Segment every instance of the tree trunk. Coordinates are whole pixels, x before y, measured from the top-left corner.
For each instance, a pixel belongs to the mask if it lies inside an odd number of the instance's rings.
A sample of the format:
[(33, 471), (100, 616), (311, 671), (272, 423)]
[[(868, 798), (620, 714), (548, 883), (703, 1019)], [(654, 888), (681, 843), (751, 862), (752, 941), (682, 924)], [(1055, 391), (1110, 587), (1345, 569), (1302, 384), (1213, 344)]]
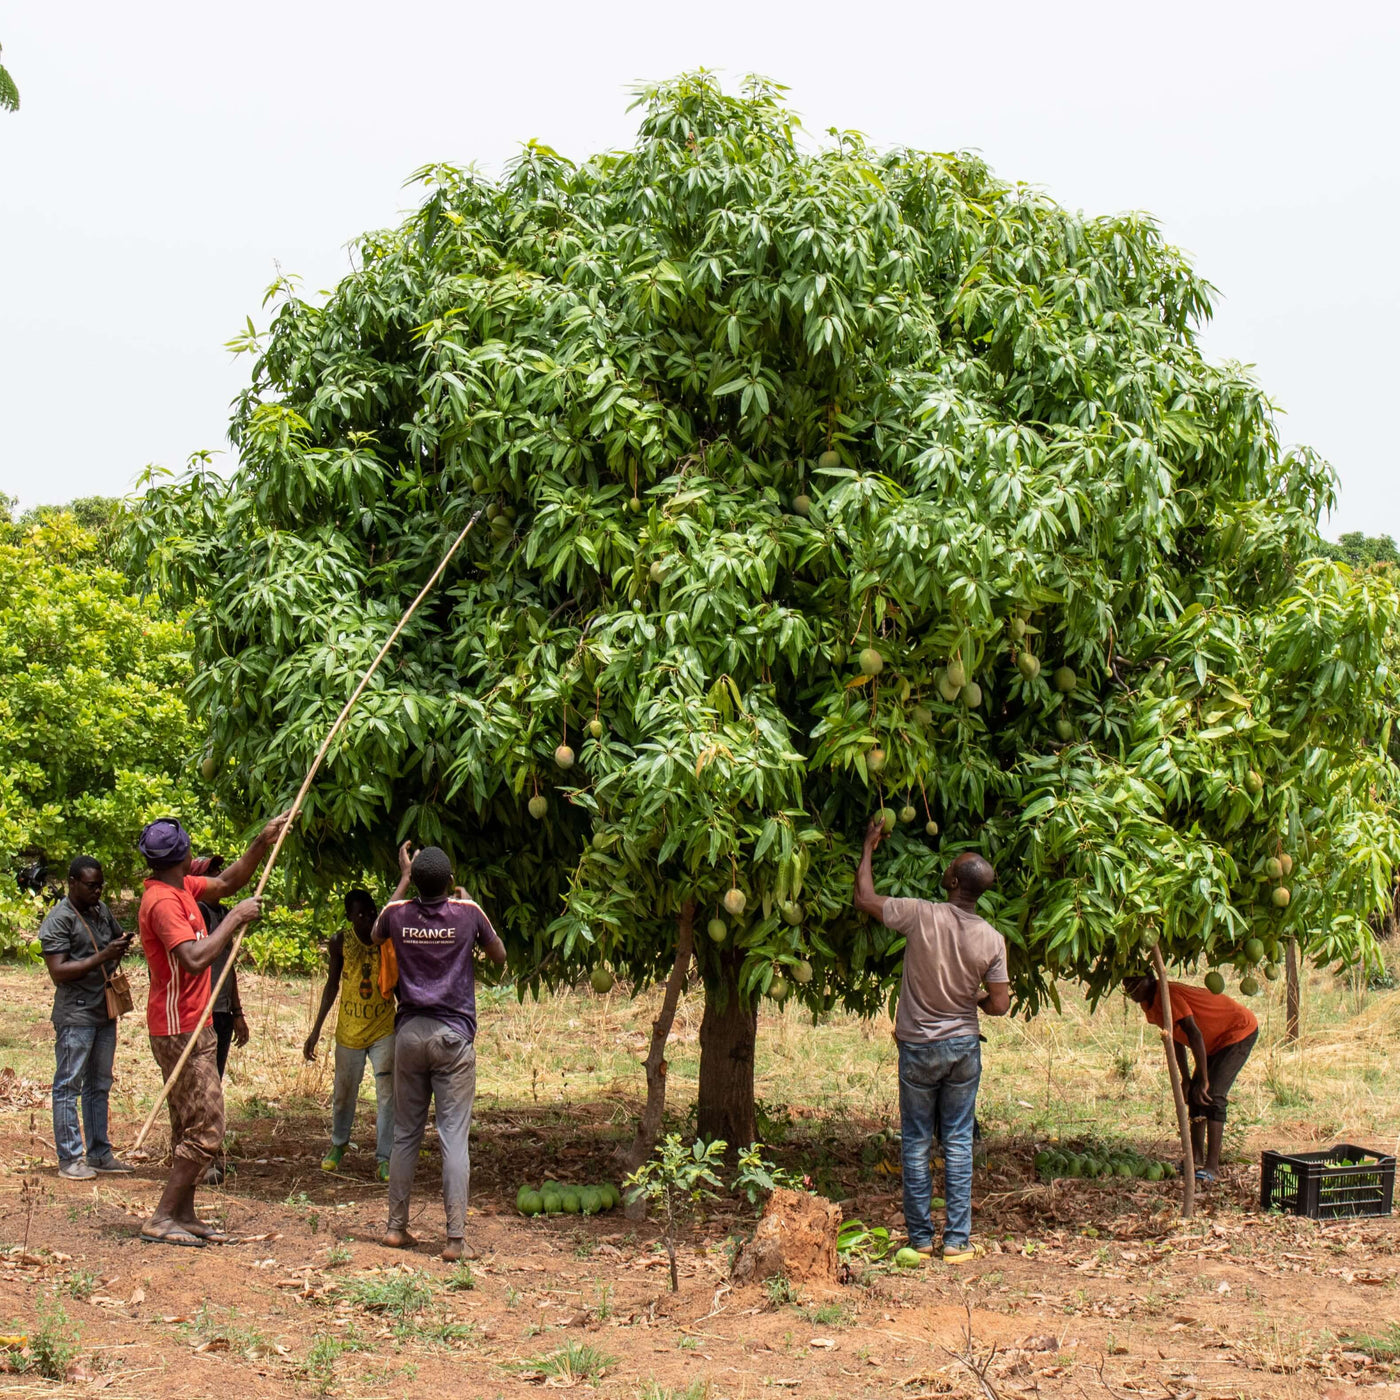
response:
[(1163, 1024), (1162, 1035), (1177, 1118), (1183, 1154), (1183, 1194), (1181, 1214), (1183, 1219), (1191, 1219), (1194, 1213), (1195, 1162), (1191, 1140), (1190, 1119), (1176, 1057), (1173, 1035), (1174, 1027), (1167, 973), (1159, 947), (1152, 947), (1152, 959), (1158, 983)]
[(1299, 970), (1296, 938), (1289, 937), (1286, 944), (1286, 1019), (1285, 1040), (1289, 1043), (1296, 1043), (1300, 1036), (1300, 999)]
[(716, 973), (706, 979), (706, 998), (700, 1033), (700, 1057), (697, 1132), (702, 1139), (723, 1139), (732, 1151), (757, 1140), (754, 1101), (754, 1058), (757, 1024), (757, 1006), (741, 999), (737, 980), (744, 954), (730, 943), (718, 952)]
[(646, 1103), (631, 1145), (619, 1149), (617, 1156), (624, 1173), (633, 1172), (650, 1157), (659, 1135), (665, 1107), (668, 1066), (665, 1053), (679, 998), (687, 979), (693, 950), (694, 901), (687, 899), (678, 917), (677, 945), (673, 968), (667, 982), (660, 1012), (653, 1022), (650, 1048), (644, 1063), (647, 1087)]

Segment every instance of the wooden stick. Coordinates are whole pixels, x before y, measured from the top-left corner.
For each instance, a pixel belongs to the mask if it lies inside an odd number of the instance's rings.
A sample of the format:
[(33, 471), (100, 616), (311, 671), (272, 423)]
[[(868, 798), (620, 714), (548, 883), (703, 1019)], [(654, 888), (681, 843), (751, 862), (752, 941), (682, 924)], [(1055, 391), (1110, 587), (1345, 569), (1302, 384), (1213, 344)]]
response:
[[(653, 1022), (649, 1052), (644, 1062), (647, 1087), (646, 1105), (639, 1120), (633, 1143), (616, 1154), (622, 1168), (627, 1174), (636, 1170), (652, 1155), (661, 1126), (665, 1108), (668, 1065), (665, 1054), (679, 998), (688, 975), (693, 951), (694, 899), (687, 899), (678, 915), (677, 946), (673, 967), (667, 982), (660, 1012)], [(644, 1202), (639, 1198), (636, 1204), (642, 1208), (636, 1216), (632, 1214), (632, 1203), (628, 1203), (627, 1218), (645, 1218)]]
[(1286, 944), (1286, 1022), (1285, 1039), (1287, 1043), (1296, 1043), (1300, 1036), (1300, 992), (1298, 951), (1296, 938), (1289, 937)]
[[(285, 839), (297, 816), (328, 749), (372, 677), (398, 637), (419, 606), (434, 586), (482, 513), (479, 507), (447, 551), (433, 573), (403, 615), (377, 654), (338, 716), (320, 747), (304, 780), (264, 867), (253, 897), (260, 898), (264, 892)], [(161, 1089), (135, 1141), (134, 1147), (140, 1148), (160, 1108), (180, 1075), (194, 1048), (198, 1035), (236, 961), (247, 924), (236, 933), (224, 965), (183, 1051)]]
[(1159, 947), (1154, 945), (1151, 951), (1154, 970), (1158, 983), (1163, 1026), (1161, 1033), (1165, 1050), (1183, 1151), (1183, 1184), (1182, 1219), (1191, 1219), (1194, 1214), (1194, 1197), (1195, 1165), (1191, 1139), (1189, 1114), (1179, 1072), (1173, 1036), (1174, 1027), (1167, 973)]

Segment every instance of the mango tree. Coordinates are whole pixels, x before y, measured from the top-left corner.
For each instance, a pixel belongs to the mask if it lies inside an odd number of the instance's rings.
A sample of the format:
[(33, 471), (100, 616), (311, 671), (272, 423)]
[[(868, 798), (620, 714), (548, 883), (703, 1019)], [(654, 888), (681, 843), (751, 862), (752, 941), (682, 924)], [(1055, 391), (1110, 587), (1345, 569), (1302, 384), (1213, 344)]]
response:
[(507, 938), (522, 990), (613, 971), (641, 984), (664, 977), (691, 925), (705, 992), (698, 1128), (735, 1144), (752, 1140), (755, 1010), (763, 997), (870, 1012), (887, 1003), (900, 973), (900, 941), (851, 913), (851, 874), (864, 825), (876, 810), (893, 829), (876, 876), (886, 893), (931, 893), (950, 853), (975, 846), (1001, 870), (986, 909), (1008, 938), (1018, 1006), (1034, 1012), (1067, 976), (1102, 994), (1157, 942), (1170, 962), (1274, 967), (1281, 940), (1296, 933), (1319, 960), (1363, 959), (1400, 847), (1386, 739), (1396, 700), (1385, 647), (1400, 604), (1392, 578), (1312, 559), (1334, 478), (1312, 452), (1281, 450), (1269, 401), (1240, 368), (1207, 363), (1196, 340), (1212, 291), (1145, 216), (1086, 218), (994, 177), (976, 156), (873, 149), (851, 132), (806, 145), (774, 85), (751, 79), (736, 96), (699, 73), (644, 90), (636, 145), (576, 164), (532, 142), (499, 179), (443, 164), (419, 171), (424, 201), (400, 226), (358, 239), (353, 273), (319, 299), (277, 283), (270, 329), (239, 337), (254, 366), (232, 418), (238, 471), (152, 480), (138, 528), (139, 563), (173, 601), (192, 606), (196, 670), (188, 695), (212, 736), (202, 762), (239, 811), (273, 811), (293, 788), (365, 663), (470, 512), (487, 516), (334, 749), (298, 839), (307, 880), (390, 862), (403, 837), (444, 844)]

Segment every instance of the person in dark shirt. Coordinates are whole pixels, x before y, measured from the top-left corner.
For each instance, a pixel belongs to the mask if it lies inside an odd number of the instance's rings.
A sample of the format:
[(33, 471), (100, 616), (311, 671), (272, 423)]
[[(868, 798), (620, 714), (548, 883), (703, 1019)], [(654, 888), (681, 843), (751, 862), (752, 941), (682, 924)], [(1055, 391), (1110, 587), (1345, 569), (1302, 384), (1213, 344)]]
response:
[(430, 1101), (435, 1101), (448, 1240), (441, 1257), (449, 1262), (476, 1255), (464, 1241), (469, 1182), (469, 1136), (476, 1077), (476, 1011), (474, 954), (478, 945), (498, 967), (506, 962), (506, 950), (483, 911), (460, 890), (453, 891), (453, 870), (445, 851), (427, 846), (411, 859), (410, 876), (418, 897), (387, 904), (375, 924), (371, 939), (377, 946), (392, 940), (398, 968), (394, 1088), (395, 1130), (390, 1164), (388, 1225), (383, 1244), (394, 1249), (417, 1243), (408, 1231), (409, 1200)]
[[(250, 1038), (250, 1031), (242, 1008), (236, 967), (230, 970), (216, 999), (211, 1013), (216, 1039), (216, 1062), (220, 1079), (224, 1077), (231, 1045), (236, 1043), (239, 1048), (246, 1046)], [(217, 855), (195, 857), (191, 862), (190, 873), (197, 876), (214, 877), (221, 873), (225, 864), (224, 857)], [(205, 920), (207, 932), (213, 934), (228, 912), (223, 903), (200, 900), (197, 904)], [(227, 947), (210, 964), (211, 980), (217, 983), (228, 960), (229, 951)]]
[[(117, 1020), (107, 1014), (105, 974), (128, 951), (133, 935), (122, 930), (101, 897), (105, 881), (101, 864), (93, 857), (79, 854), (68, 867), (68, 893), (46, 917), (39, 931), (40, 947), (55, 990), (52, 1018), (56, 1033), (56, 1072), (51, 1092), (54, 1134), (62, 1177), (84, 1181), (102, 1173), (130, 1172), (131, 1168), (115, 1156), (108, 1135), (108, 1109), (117, 1037)], [(81, 1098), (82, 1132), (79, 1128), (78, 1100)]]

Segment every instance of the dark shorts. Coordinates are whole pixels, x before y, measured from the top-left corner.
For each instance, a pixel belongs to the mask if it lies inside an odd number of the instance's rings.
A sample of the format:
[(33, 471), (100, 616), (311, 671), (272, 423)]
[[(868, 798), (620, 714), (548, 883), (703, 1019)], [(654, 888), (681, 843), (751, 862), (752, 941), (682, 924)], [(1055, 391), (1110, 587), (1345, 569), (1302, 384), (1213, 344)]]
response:
[(234, 1032), (234, 1013), (215, 1011), (212, 1015), (212, 1022), (216, 1040), (216, 1064), (221, 1080), (224, 1075)]
[(1207, 1058), (1207, 1072), (1210, 1085), (1211, 1101), (1202, 1114), (1206, 1120), (1222, 1123), (1226, 1121), (1229, 1091), (1257, 1042), (1258, 1034), (1257, 1028), (1244, 1039), (1226, 1046)]

